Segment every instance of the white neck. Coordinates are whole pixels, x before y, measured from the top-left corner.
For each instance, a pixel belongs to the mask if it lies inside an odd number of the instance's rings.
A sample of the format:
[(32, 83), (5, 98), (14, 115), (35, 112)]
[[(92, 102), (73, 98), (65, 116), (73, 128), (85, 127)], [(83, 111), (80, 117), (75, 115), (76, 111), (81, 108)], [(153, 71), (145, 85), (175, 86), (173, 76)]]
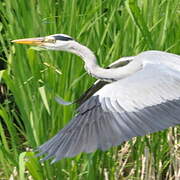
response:
[(75, 41), (73, 41), (71, 45), (71, 48), (66, 51), (68, 51), (80, 56), (85, 63), (85, 68), (89, 74), (90, 74), (98, 79), (102, 79), (105, 81), (113, 81), (121, 79), (126, 77), (136, 72), (141, 69), (141, 67), (142, 63), (139, 61), (133, 61), (128, 64), (125, 66), (117, 68), (111, 69), (105, 69), (99, 66), (97, 63), (96, 57), (92, 51), (88, 48), (82, 45)]

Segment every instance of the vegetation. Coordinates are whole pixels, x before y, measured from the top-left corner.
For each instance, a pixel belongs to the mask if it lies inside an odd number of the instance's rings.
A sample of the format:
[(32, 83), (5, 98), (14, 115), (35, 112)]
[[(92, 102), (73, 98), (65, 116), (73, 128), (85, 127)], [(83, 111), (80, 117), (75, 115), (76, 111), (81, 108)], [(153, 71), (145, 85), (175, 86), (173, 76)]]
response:
[(98, 57), (100, 65), (105, 66), (122, 56), (126, 56), (135, 55), (142, 51), (152, 49), (162, 50), (175, 53), (180, 53), (180, 0), (92, 0), (17, 0), (1, 0), (0, 5), (0, 14), (1, 18), (0, 27), (0, 55), (1, 61), (6, 62), (6, 68), (0, 71), (0, 91), (1, 95), (0, 116), (0, 179), (13, 179), (22, 180), (26, 179), (43, 180), (63, 179), (76, 180), (94, 180), (145, 179), (152, 179), (156, 180), (165, 179), (180, 179), (180, 173), (180, 127), (176, 127), (144, 137), (139, 137), (124, 143), (118, 147), (113, 147), (109, 151), (103, 152), (99, 150), (91, 154), (81, 154), (73, 158), (65, 159), (51, 165), (49, 160), (41, 164), (32, 149), (43, 143), (58, 132), (61, 128), (65, 126), (74, 114), (76, 106), (65, 107), (58, 105), (53, 98), (58, 94), (67, 100), (73, 100), (80, 96), (95, 80), (86, 74), (83, 67), (83, 63), (78, 56), (62, 52), (37, 51), (26, 46), (11, 44), (11, 40), (20, 38), (35, 37), (59, 33), (69, 34), (80, 42), (93, 50)]

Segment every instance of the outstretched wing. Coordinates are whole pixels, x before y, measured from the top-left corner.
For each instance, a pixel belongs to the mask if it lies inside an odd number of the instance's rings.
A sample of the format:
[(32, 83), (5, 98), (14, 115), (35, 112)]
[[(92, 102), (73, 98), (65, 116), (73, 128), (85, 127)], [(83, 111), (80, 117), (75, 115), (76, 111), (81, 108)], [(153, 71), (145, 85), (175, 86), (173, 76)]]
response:
[(140, 136), (162, 130), (166, 128), (180, 124), (180, 72), (167, 67), (163, 65), (157, 65), (149, 64), (141, 70), (129, 77), (106, 85), (86, 101), (77, 109), (78, 113), (70, 122), (70, 123), (51, 139), (44, 144), (38, 147), (39, 155), (47, 153), (47, 155), (43, 160), (54, 157), (53, 163), (65, 157), (72, 157), (81, 152), (92, 152), (98, 149), (105, 150), (113, 146), (119, 145), (123, 142), (136, 136)]

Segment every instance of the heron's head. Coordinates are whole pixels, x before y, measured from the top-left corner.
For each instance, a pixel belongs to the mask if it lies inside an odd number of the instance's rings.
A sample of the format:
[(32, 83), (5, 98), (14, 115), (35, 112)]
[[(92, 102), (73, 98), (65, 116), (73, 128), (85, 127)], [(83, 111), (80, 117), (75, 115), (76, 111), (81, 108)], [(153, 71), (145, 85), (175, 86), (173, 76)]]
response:
[(14, 40), (12, 42), (20, 44), (24, 44), (36, 46), (43, 48), (52, 50), (56, 50), (69, 51), (71, 49), (71, 45), (74, 40), (70, 36), (63, 34), (56, 34), (47, 36), (44, 37), (30, 38)]

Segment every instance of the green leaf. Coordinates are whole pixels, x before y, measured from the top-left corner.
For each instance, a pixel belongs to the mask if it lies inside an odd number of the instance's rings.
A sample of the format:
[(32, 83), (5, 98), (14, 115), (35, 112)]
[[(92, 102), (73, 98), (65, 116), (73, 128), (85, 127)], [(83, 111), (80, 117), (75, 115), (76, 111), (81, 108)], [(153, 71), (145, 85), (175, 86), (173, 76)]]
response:
[(25, 173), (26, 167), (29, 172), (28, 174), (29, 174), (34, 178), (32, 179), (39, 180), (44, 180), (42, 173), (40, 168), (41, 168), (40, 164), (36, 157), (35, 158), (35, 154), (32, 152), (24, 152), (20, 154), (19, 159), (19, 168), (20, 166), (19, 172), (20, 176), (20, 180), (24, 180), (26, 179), (25, 177)]
[(25, 180), (25, 165), (26, 161), (25, 163), (26, 152), (22, 152), (19, 156), (19, 172), (20, 180)]
[(145, 39), (149, 49), (153, 49), (154, 47), (153, 42), (151, 36), (151, 34), (148, 28), (147, 24), (146, 24), (141, 11), (137, 4), (137, 0), (127, 0), (126, 2), (126, 6), (129, 13), (135, 25), (138, 27), (142, 34), (144, 38)]
[(0, 73), (0, 83), (2, 78), (4, 71), (5, 73), (5, 70), (1, 70)]
[(50, 109), (48, 104), (47, 95), (46, 97), (45, 87), (43, 86), (39, 88), (39, 92), (41, 96), (43, 103), (44, 104), (47, 111), (50, 116)]

